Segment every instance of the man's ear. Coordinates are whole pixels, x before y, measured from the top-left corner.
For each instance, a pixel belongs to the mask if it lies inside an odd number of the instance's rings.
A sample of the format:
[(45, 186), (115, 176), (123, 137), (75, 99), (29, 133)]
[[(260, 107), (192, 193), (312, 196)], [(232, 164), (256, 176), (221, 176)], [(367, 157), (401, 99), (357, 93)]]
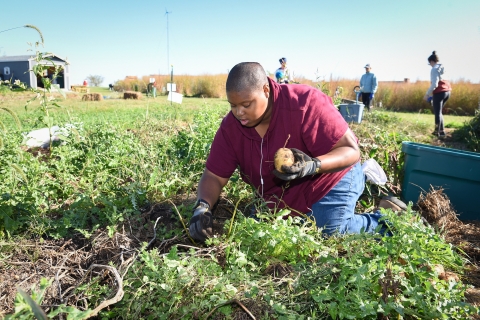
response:
[(266, 83), (265, 85), (264, 83), (263, 90), (265, 95), (268, 99), (270, 92), (270, 87), (268, 83)]

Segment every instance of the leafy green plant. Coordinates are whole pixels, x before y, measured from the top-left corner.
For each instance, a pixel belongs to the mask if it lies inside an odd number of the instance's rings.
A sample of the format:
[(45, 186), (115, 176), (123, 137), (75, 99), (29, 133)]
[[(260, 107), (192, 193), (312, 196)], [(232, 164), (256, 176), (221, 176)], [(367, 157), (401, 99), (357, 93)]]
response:
[[(368, 197), (373, 200), (373, 196), (377, 195), (385, 194), (389, 192), (396, 194), (401, 190), (401, 185), (403, 181), (403, 167), (404, 163), (403, 154), (401, 151), (403, 141), (416, 141), (412, 135), (413, 131), (407, 126), (403, 126), (402, 128), (398, 128), (399, 118), (394, 115), (384, 113), (373, 110), (364, 115), (364, 120), (361, 125), (352, 126), (352, 129), (359, 138), (359, 143), (363, 161), (370, 158), (376, 160), (384, 170), (387, 176), (387, 184), (384, 188), (376, 185), (367, 185), (366, 192)], [(369, 204), (364, 203), (364, 206), (369, 207)]]
[[(21, 123), (18, 117), (14, 111), (7, 107), (0, 107), (0, 110), (2, 110), (6, 112), (11, 115), (11, 116), (15, 122), (16, 125), (18, 129), (20, 129), (22, 128)], [(2, 124), (4, 123), (0, 121), (0, 127), (4, 133), (7, 130), (5, 124)]]
[[(167, 319), (180, 317), (189, 318), (208, 313), (233, 300), (248, 301), (262, 306), (266, 313), (280, 319), (298, 319), (317, 318), (348, 319), (356, 318), (375, 319), (380, 316), (392, 318), (403, 317), (464, 319), (478, 310), (466, 303), (463, 295), (467, 287), (460, 282), (439, 279), (432, 266), (442, 264), (446, 269), (461, 273), (465, 260), (430, 227), (423, 224), (410, 210), (401, 217), (390, 211), (385, 212), (391, 227), (392, 236), (384, 237), (373, 234), (362, 234), (325, 238), (313, 227), (303, 223), (297, 218), (285, 218), (286, 211), (279, 211), (275, 217), (260, 214), (262, 222), (239, 215), (234, 224), (234, 232), (227, 238), (215, 238), (209, 241), (210, 246), (205, 248), (195, 248), (179, 245), (166, 254), (143, 249), (140, 254), (141, 260), (133, 265), (125, 278), (127, 290), (123, 299), (115, 309), (101, 313), (106, 318), (133, 318), (152, 315)], [(222, 310), (230, 315), (233, 310)]]
[[(180, 130), (171, 130), (161, 135), (150, 136), (153, 121), (142, 126), (142, 130), (150, 131), (146, 138), (141, 133), (135, 134), (109, 122), (92, 124), (86, 129), (84, 123), (74, 123), (75, 127), (68, 131), (61, 147), (56, 148), (47, 162), (43, 155), (37, 156), (18, 149), (20, 142), (15, 132), (10, 132), (5, 135), (3, 152), (0, 156), (1, 172), (7, 178), (0, 181), (0, 187), (9, 197), (0, 200), (0, 232), (11, 235), (27, 230), (35, 234), (59, 237), (67, 235), (72, 230), (87, 231), (100, 227), (107, 227), (110, 234), (114, 233), (117, 225), (127, 217), (137, 214), (142, 206), (148, 201), (163, 201), (181, 192), (190, 192), (198, 181), (209, 151), (210, 144), (219, 124), (220, 114), (216, 111), (203, 114), (189, 126)], [(213, 122), (207, 119), (218, 119)]]
[[(290, 210), (281, 210), (275, 214), (267, 213), (261, 213), (257, 215), (261, 222), (254, 219), (246, 219), (242, 224), (242, 228), (234, 230), (229, 241), (236, 242), (236, 239), (242, 239), (238, 243), (242, 252), (250, 251), (259, 254), (251, 255), (256, 262), (264, 268), (268, 267), (271, 261), (280, 261), (294, 265), (298, 262), (305, 262), (308, 257), (311, 257), (318, 253), (319, 244), (315, 239), (316, 228), (309, 223), (303, 223), (300, 217), (293, 218), (289, 216)], [(227, 257), (228, 251), (232, 248), (227, 248)]]
[(18, 288), (18, 293), (15, 300), (15, 313), (11, 315), (7, 315), (4, 319), (20, 319), (24, 320), (29, 319), (40, 319), (45, 320), (54, 318), (60, 314), (66, 313), (69, 320), (79, 320), (88, 318), (91, 313), (91, 310), (81, 311), (71, 306), (61, 305), (47, 315), (40, 305), (42, 304), (46, 289), (50, 287), (54, 279), (41, 278), (38, 291), (32, 289), (31, 296), (20, 288)]
[(32, 296), (29, 295), (24, 291), (20, 288), (18, 288), (18, 293), (16, 297), (15, 304), (15, 311), (14, 315), (5, 317), (8, 319), (33, 319), (34, 317), (37, 319), (47, 319), (47, 316), (43, 310), (40, 306), (42, 302), (46, 289), (51, 285), (52, 281), (42, 278), (40, 282), (40, 286), (39, 291), (32, 290)]
[(461, 141), (466, 141), (469, 149), (476, 152), (480, 152), (480, 111), (477, 111), (475, 117), (469, 121), (464, 124), (464, 126), (455, 131), (453, 135), (454, 139)]
[[(43, 124), (49, 128), (50, 142), (49, 148), (52, 148), (52, 135), (51, 127), (54, 125), (55, 121), (51, 114), (50, 110), (53, 108), (58, 108), (62, 107), (49, 95), (54, 88), (65, 98), (65, 93), (61, 90), (53, 86), (52, 84), (53, 79), (57, 78), (59, 73), (63, 67), (55, 64), (51, 58), (49, 53), (44, 53), (37, 51), (34, 59), (36, 63), (30, 71), (34, 73), (35, 76), (40, 78), (43, 84), (43, 90), (36, 88), (29, 88), (36, 94), (33, 98), (27, 101), (25, 108), (37, 99), (40, 100), (40, 105), (39, 109), (43, 114), (37, 119), (39, 123)], [(52, 79), (45, 77), (45, 73), (52, 67), (54, 68), (54, 74), (52, 75)], [(43, 60), (50, 63), (44, 64)]]

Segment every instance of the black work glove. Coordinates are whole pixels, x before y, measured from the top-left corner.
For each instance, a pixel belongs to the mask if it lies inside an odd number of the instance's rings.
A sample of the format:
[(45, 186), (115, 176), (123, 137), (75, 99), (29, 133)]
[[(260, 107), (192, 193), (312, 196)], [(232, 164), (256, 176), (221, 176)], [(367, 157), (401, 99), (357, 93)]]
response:
[(320, 172), (321, 166), (321, 162), (318, 158), (311, 157), (299, 150), (294, 148), (291, 148), (295, 161), (293, 165), (291, 166), (282, 165), (281, 169), (283, 173), (277, 170), (273, 170), (273, 174), (280, 179), (289, 181), (295, 179), (302, 178), (309, 175), (313, 175)]
[(201, 199), (197, 201), (197, 202), (193, 210), (193, 215), (190, 221), (189, 232), (191, 237), (196, 240), (204, 242), (208, 238), (213, 236), (213, 216), (208, 203), (205, 200)]

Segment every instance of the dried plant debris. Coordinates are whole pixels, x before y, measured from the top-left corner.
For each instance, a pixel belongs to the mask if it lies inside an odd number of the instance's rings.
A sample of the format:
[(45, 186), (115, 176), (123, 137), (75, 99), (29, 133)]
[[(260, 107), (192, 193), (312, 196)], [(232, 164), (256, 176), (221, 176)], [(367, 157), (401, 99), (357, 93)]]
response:
[(428, 193), (422, 193), (417, 204), (421, 215), (431, 224), (437, 227), (442, 233), (447, 241), (453, 244), (465, 252), (474, 264), (480, 261), (480, 221), (463, 221), (459, 220), (457, 215), (449, 200), (447, 195), (444, 193), (442, 188), (438, 189), (431, 188)]
[(420, 213), (429, 223), (438, 228), (445, 238), (446, 241), (452, 244), (464, 253), (470, 261), (471, 265), (467, 266), (467, 271), (464, 276), (465, 281), (477, 287), (469, 291), (467, 297), (470, 302), (475, 305), (480, 305), (480, 295), (478, 289), (480, 286), (480, 221), (463, 221), (459, 220), (457, 215), (449, 200), (447, 195), (444, 193), (442, 188), (436, 189), (432, 187), (428, 193), (422, 193), (417, 204)]
[(456, 213), (452, 207), (450, 201), (445, 193), (443, 193), (443, 188), (437, 189), (431, 187), (430, 191), (426, 194), (422, 192), (420, 195), (419, 200), (417, 204), (421, 211), (422, 215), (426, 218), (429, 223), (434, 224), (445, 229), (451, 226), (460, 223)]
[(53, 279), (53, 284), (47, 290), (42, 304), (46, 306), (64, 303), (77, 304), (77, 308), (82, 308), (82, 298), (76, 296), (75, 289), (81, 282), (87, 283), (97, 276), (99, 283), (111, 285), (113, 291), (117, 291), (116, 286), (117, 281), (109, 274), (105, 272), (100, 272), (99, 268), (89, 271), (92, 265), (105, 265), (114, 264), (119, 273), (122, 273), (135, 258), (133, 247), (140, 245), (125, 234), (117, 233), (111, 238), (104, 232), (99, 231), (88, 240), (80, 235), (73, 240), (40, 240), (28, 241), (24, 240), (19, 243), (2, 243), (0, 263), (0, 315), (12, 312), (17, 287), (21, 288), (30, 293), (31, 289), (37, 286), (41, 278)]

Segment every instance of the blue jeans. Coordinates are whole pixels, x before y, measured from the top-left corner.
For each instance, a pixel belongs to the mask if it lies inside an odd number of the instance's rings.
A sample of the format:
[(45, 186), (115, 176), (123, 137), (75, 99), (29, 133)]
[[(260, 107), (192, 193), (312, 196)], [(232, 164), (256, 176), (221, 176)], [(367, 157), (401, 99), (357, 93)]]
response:
[(373, 232), (380, 224), (382, 229), (380, 232), (385, 232), (386, 227), (384, 223), (378, 220), (383, 217), (379, 210), (373, 213), (359, 214), (355, 213), (355, 206), (364, 189), (365, 183), (365, 178), (359, 161), (348, 172), (326, 195), (312, 206), (312, 211), (308, 215), (314, 217), (318, 227), (323, 228), (323, 233), (329, 235), (338, 232), (342, 234), (347, 233)]

